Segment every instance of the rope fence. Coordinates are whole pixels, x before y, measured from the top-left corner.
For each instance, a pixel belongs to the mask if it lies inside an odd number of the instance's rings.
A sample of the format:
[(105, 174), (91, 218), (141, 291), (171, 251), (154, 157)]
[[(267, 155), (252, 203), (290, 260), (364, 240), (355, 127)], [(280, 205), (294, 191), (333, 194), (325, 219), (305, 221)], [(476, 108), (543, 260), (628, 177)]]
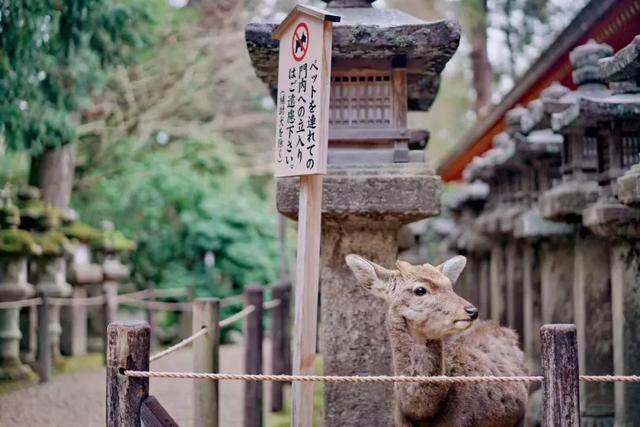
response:
[(10, 309), (27, 307), (31, 307), (41, 305), (43, 300), (40, 298), (34, 298), (30, 299), (26, 299), (24, 300), (12, 301), (0, 302), (0, 309)]
[[(524, 382), (529, 383), (540, 382), (544, 381), (544, 376), (334, 376), (312, 375), (274, 375), (260, 374), (254, 375), (242, 374), (176, 372), (142, 371), (125, 370), (120, 373), (128, 377), (209, 380), (254, 381), (289, 382), (295, 381), (304, 382), (353, 383), (431, 383), (436, 384), (501, 383)], [(603, 376), (583, 376), (578, 379), (587, 382), (615, 382), (640, 383), (640, 375), (620, 376), (607, 375)]]
[[(203, 328), (195, 333), (172, 346), (150, 357), (150, 362), (157, 360), (187, 346), (200, 337), (211, 331), (209, 328)], [(221, 328), (230, 325), (239, 320), (244, 318), (255, 311), (255, 306), (251, 305), (239, 312), (219, 322), (218, 326)]]

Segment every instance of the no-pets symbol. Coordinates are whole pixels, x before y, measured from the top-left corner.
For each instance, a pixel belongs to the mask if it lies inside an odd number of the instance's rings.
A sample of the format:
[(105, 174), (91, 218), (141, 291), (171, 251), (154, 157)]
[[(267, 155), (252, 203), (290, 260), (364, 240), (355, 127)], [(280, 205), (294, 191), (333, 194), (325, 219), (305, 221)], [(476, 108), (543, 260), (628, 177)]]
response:
[(292, 37), (292, 54), (294, 59), (298, 62), (302, 61), (305, 57), (307, 53), (309, 46), (309, 29), (306, 23), (302, 22), (296, 27)]

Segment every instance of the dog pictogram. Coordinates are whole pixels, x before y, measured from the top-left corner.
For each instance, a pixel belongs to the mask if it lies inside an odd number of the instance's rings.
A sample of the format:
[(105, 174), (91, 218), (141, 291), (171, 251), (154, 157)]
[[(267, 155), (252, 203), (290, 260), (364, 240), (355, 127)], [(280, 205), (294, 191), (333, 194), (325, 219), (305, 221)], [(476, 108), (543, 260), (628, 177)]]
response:
[(309, 29), (306, 23), (302, 22), (295, 29), (292, 38), (292, 54), (294, 59), (298, 62), (302, 61), (305, 57), (307, 53), (309, 46)]

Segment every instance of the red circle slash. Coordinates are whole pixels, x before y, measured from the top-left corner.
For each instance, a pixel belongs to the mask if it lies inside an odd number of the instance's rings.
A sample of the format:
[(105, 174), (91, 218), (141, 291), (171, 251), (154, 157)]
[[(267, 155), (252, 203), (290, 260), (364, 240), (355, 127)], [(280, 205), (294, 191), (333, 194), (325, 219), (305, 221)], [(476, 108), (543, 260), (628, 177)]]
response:
[(297, 25), (294, 31), (292, 38), (292, 53), (294, 60), (298, 62), (302, 61), (305, 57), (307, 53), (309, 46), (310, 39), (309, 30), (307, 24), (302, 22)]

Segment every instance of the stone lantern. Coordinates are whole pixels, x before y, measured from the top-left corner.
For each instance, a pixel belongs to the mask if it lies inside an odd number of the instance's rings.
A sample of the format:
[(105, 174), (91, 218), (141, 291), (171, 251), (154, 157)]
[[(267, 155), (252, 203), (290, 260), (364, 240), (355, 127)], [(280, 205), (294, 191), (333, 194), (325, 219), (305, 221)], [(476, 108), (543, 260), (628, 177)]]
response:
[[(81, 300), (88, 296), (87, 288), (92, 285), (100, 284), (103, 280), (102, 266), (93, 262), (91, 243), (100, 237), (100, 231), (86, 224), (79, 222), (77, 215), (70, 215), (70, 221), (62, 227), (62, 231), (74, 244), (74, 250), (67, 260), (67, 280), (73, 286), (72, 301)], [(87, 306), (82, 304), (73, 304), (62, 307), (61, 318), (62, 327), (61, 346), (61, 351), (64, 355), (77, 356), (86, 354), (87, 350), (88, 322)]]
[(527, 166), (525, 177), (529, 193), (528, 202), (528, 209), (517, 218), (514, 225), (514, 238), (522, 240), (523, 290), (523, 347), (528, 358), (531, 373), (539, 371), (540, 359), (539, 329), (542, 324), (560, 321), (570, 321), (571, 312), (571, 287), (570, 282), (573, 265), (566, 266), (558, 262), (560, 253), (574, 248), (567, 244), (566, 236), (573, 235), (573, 228), (567, 223), (551, 221), (542, 217), (538, 201), (540, 195), (552, 188), (552, 184), (560, 178), (560, 154), (563, 138), (550, 129), (550, 113), (560, 110), (557, 100), (570, 91), (556, 82), (541, 92), (541, 97), (529, 103), (527, 113), (521, 116), (520, 132), (516, 146)]
[[(330, 114), (329, 123), (329, 169), (323, 183), (321, 261), (321, 301), (320, 346), (323, 356), (325, 375), (391, 374), (391, 354), (386, 332), (384, 303), (358, 287), (344, 260), (348, 253), (361, 254), (387, 267), (393, 267), (397, 257), (397, 232), (401, 226), (439, 213), (440, 179), (426, 163), (422, 144), (413, 142), (407, 126), (407, 111), (427, 111), (436, 96), (442, 70), (457, 48), (460, 36), (460, 27), (452, 21), (426, 22), (397, 10), (372, 8), (369, 0), (335, 0), (328, 3), (330, 13), (341, 16), (333, 31)], [(393, 385), (377, 384), (364, 388), (354, 385), (326, 384), (325, 389), (325, 421), (328, 426), (357, 425), (392, 425)], [(278, 43), (271, 37), (277, 23), (252, 24), (246, 27), (247, 46), (257, 75), (273, 89), (277, 83)], [(298, 207), (298, 179), (279, 179), (277, 193), (278, 211), (291, 218), (296, 218)]]
[[(58, 209), (42, 205), (33, 211), (33, 218), (37, 218), (37, 226), (39, 231), (36, 235), (36, 241), (42, 249), (42, 253), (37, 257), (33, 258), (30, 265), (30, 273), (37, 293), (44, 297), (62, 298), (72, 296), (72, 287), (66, 280), (66, 265), (65, 256), (73, 252), (73, 244), (57, 229), (60, 224), (60, 213)], [(60, 343), (60, 337), (62, 333), (62, 326), (60, 322), (61, 305), (51, 304), (49, 316), (49, 331), (53, 357), (56, 362), (61, 362)]]
[[(19, 211), (9, 198), (6, 190), (0, 199), (0, 302), (17, 301), (28, 297), (34, 294), (33, 286), (27, 282), (27, 257), (38, 253), (40, 249), (29, 232), (17, 228), (20, 220)], [(20, 341), (22, 337), (19, 320), (20, 308), (0, 308), (0, 380), (15, 380), (29, 377), (31, 371), (27, 365), (23, 365), (20, 359)]]
[[(126, 238), (122, 233), (114, 229), (113, 223), (104, 221), (100, 239), (94, 243), (96, 251), (97, 259), (101, 264), (103, 275), (103, 279), (102, 283), (88, 286), (90, 296), (106, 295), (111, 298), (117, 301), (118, 288), (122, 283), (126, 282), (130, 274), (129, 267), (123, 262), (123, 258), (128, 253), (135, 249), (135, 243)], [(104, 351), (104, 324), (103, 311), (98, 309), (89, 311), (89, 331), (88, 346), (90, 351)]]
[[(635, 185), (638, 175), (637, 167), (640, 157), (640, 36), (636, 36), (632, 42), (613, 56), (600, 61), (602, 75), (608, 80), (611, 95), (604, 98), (588, 98), (581, 100), (580, 111), (585, 120), (597, 122), (600, 133), (598, 152), (598, 182), (600, 186), (600, 194), (597, 202), (585, 210), (582, 223), (599, 237), (604, 237), (609, 241), (610, 285), (609, 293), (600, 293), (594, 297), (606, 298), (610, 296), (611, 304), (612, 324), (604, 324), (610, 328), (602, 332), (602, 327), (595, 328), (593, 340), (598, 340), (597, 360), (594, 371), (598, 373), (613, 368), (615, 375), (629, 375), (640, 370), (640, 346), (636, 337), (640, 320), (640, 305), (637, 296), (640, 291), (638, 276), (639, 262), (636, 249), (628, 242), (640, 238), (640, 211), (636, 202), (638, 189)], [(640, 388), (631, 384), (615, 383), (613, 387), (615, 400), (611, 402), (611, 385), (592, 391), (608, 397), (610, 419), (613, 412), (611, 404), (615, 405), (615, 425), (630, 425), (640, 419), (640, 409), (637, 404), (640, 398)], [(603, 348), (599, 338), (603, 332), (613, 333), (613, 343), (605, 341), (608, 346)], [(603, 349), (610, 351), (604, 359)], [(603, 268), (600, 263), (593, 268)], [(588, 338), (593, 335), (590, 327)]]
[(483, 156), (475, 158), (465, 173), (465, 178), (471, 182), (477, 180), (487, 183), (490, 189), (486, 204), (482, 213), (476, 219), (474, 226), (476, 230), (489, 238), (491, 242), (490, 247), (490, 317), (504, 325), (508, 324), (506, 297), (507, 291), (506, 258), (507, 244), (510, 232), (510, 223), (506, 219), (503, 214), (513, 208), (514, 193), (513, 188), (515, 183), (513, 177), (515, 170), (512, 165), (508, 165), (507, 161), (513, 156), (515, 148), (513, 142), (507, 133), (502, 133), (494, 138), (494, 147)]
[(487, 319), (490, 314), (490, 279), (489, 275), (490, 267), (489, 261), (490, 241), (487, 237), (476, 230), (473, 223), (475, 219), (483, 209), (489, 193), (489, 188), (487, 184), (481, 181), (475, 181), (463, 185), (455, 199), (448, 204), (457, 227), (449, 239), (449, 246), (452, 252), (467, 256), (467, 265), (456, 286), (456, 292), (478, 307), (480, 311), (480, 318)]
[(579, 101), (583, 96), (596, 97), (604, 97), (609, 94), (598, 65), (598, 60), (612, 54), (612, 48), (604, 44), (599, 44), (592, 40), (586, 44), (575, 48), (570, 54), (570, 59), (574, 69), (572, 76), (577, 89), (561, 97), (557, 102), (566, 106), (561, 113), (554, 113), (551, 118), (553, 130), (563, 135), (562, 166), (561, 164), (562, 183), (545, 193), (540, 200), (541, 209), (544, 216), (550, 219), (580, 222), (583, 210), (597, 199), (598, 187), (596, 182), (597, 166), (597, 129), (595, 124), (574, 119), (579, 115)]

